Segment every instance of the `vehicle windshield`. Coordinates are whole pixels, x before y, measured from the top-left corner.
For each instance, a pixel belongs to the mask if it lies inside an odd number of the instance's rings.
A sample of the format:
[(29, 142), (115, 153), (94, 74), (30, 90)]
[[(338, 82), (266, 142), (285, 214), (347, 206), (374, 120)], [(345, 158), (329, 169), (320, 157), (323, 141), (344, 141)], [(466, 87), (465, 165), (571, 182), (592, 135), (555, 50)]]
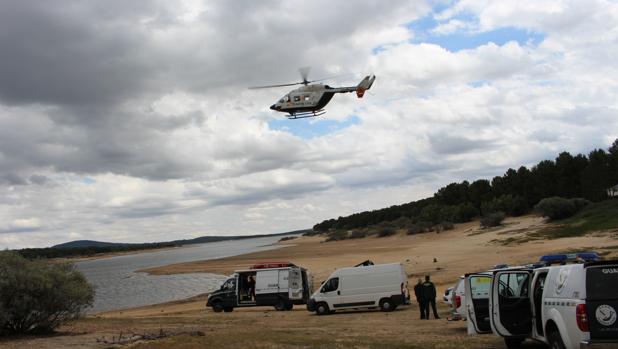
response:
[(235, 278), (229, 278), (221, 287), (221, 289), (226, 290), (235, 290)]
[(338, 289), (339, 279), (337, 278), (332, 278), (325, 282), (321, 289), (321, 292), (329, 292), (334, 291)]

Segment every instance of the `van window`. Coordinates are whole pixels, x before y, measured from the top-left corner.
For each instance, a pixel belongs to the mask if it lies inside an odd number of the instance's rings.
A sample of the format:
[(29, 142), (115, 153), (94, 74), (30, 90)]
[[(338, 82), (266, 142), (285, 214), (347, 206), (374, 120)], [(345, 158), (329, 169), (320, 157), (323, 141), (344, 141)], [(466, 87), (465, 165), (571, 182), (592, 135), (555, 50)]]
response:
[(472, 299), (489, 299), (489, 294), (491, 283), (491, 277), (487, 276), (471, 276), (470, 281), (471, 295)]
[(520, 298), (528, 296), (528, 281), (529, 275), (524, 273), (504, 273), (499, 276), (499, 280), (498, 291), (501, 296), (509, 298)]
[(335, 291), (338, 289), (339, 279), (337, 278), (332, 278), (327, 281), (326, 281), (322, 287), (321, 292), (328, 292)]
[(618, 286), (618, 265), (614, 265), (612, 266), (604, 266), (589, 268), (587, 268), (586, 275), (586, 294), (588, 299), (603, 300), (615, 299), (618, 298), (617, 294)]

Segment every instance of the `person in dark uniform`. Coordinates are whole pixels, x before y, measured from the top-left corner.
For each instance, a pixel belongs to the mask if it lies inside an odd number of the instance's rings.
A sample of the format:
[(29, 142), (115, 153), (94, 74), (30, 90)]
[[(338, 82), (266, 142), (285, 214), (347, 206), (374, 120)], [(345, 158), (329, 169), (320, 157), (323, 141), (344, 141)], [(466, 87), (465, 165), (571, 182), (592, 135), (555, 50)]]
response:
[(420, 319), (425, 319), (425, 303), (422, 296), (422, 281), (419, 277), (417, 284), (414, 287), (415, 296), (418, 304), (419, 304), (420, 314)]
[(255, 289), (256, 283), (255, 276), (252, 275), (248, 277), (248, 293), (250, 297), (251, 297), (253, 301), (256, 301), (255, 294)]
[(424, 302), (424, 306), (423, 308), (425, 312), (424, 316), (425, 319), (429, 319), (429, 304), (432, 308), (435, 320), (440, 318), (437, 312), (435, 298), (436, 300), (436, 290), (434, 284), (430, 280), (430, 275), (425, 276), (425, 281), (421, 285), (421, 296)]

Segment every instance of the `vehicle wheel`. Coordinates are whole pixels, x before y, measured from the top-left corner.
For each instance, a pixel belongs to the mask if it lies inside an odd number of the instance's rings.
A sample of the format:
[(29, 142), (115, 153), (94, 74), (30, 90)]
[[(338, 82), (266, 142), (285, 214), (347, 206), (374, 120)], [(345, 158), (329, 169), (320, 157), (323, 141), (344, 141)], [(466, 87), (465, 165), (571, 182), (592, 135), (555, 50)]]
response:
[(561, 338), (559, 331), (558, 332), (557, 330), (549, 334), (549, 340), (550, 348), (553, 349), (565, 349), (565, 346)]
[(330, 313), (330, 311), (328, 305), (325, 303), (318, 303), (316, 306), (316, 314), (319, 315), (325, 315)]
[(524, 339), (520, 338), (504, 338), (506, 347), (509, 349), (519, 349)]
[(224, 307), (224, 312), (231, 312), (235, 309), (233, 307)]
[(380, 308), (382, 311), (389, 312), (393, 310), (394, 310), (394, 304), (391, 298), (385, 298), (380, 301)]
[(279, 300), (274, 306), (274, 308), (278, 311), (284, 311), (286, 309), (286, 305), (284, 301), (283, 300)]
[(223, 311), (224, 309), (222, 302), (219, 301), (212, 304), (212, 307), (213, 311), (218, 313)]
[(285, 304), (285, 310), (289, 311), (293, 310), (293, 305), (294, 307), (293, 303), (289, 302)]

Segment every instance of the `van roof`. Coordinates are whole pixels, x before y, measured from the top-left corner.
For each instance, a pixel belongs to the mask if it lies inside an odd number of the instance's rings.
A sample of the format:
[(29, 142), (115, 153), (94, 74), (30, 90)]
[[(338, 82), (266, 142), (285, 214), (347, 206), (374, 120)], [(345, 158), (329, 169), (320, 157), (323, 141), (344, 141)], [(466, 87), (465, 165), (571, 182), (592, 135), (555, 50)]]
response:
[(243, 269), (234, 271), (234, 273), (252, 272), (253, 273), (265, 271), (274, 270), (285, 270), (293, 268), (297, 268), (303, 270), (301, 271), (306, 271), (306, 269), (298, 266), (293, 265), (295, 266), (282, 267), (274, 268), (250, 269)]
[(344, 274), (363, 274), (364, 272), (380, 270), (399, 269), (399, 268), (403, 269), (403, 265), (400, 263), (390, 263), (386, 264), (379, 264), (362, 266), (352, 267), (348, 267), (340, 268), (334, 271), (331, 276), (334, 276)]

